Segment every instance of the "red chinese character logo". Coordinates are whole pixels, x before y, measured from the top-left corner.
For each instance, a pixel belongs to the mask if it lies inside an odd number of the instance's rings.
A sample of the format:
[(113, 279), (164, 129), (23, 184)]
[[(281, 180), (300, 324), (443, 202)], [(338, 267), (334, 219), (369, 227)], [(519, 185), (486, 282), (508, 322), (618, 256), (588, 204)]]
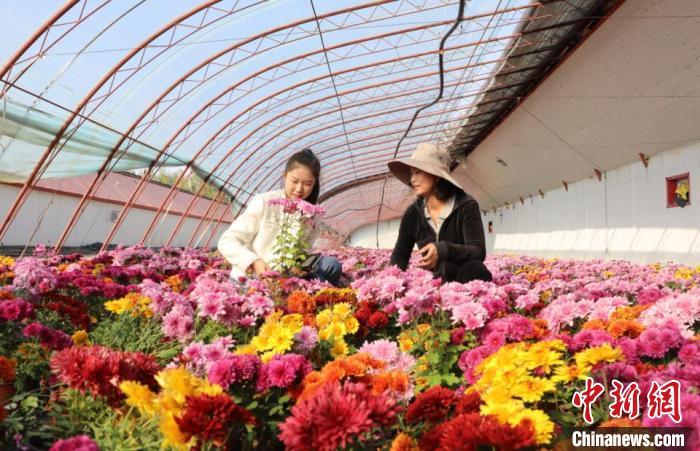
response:
[(621, 418), (623, 413), (626, 413), (630, 419), (636, 419), (640, 414), (640, 402), (641, 390), (636, 382), (632, 382), (625, 387), (622, 383), (617, 380), (612, 380), (612, 388), (610, 391), (610, 395), (613, 400), (609, 407), (610, 416), (614, 418)]
[(605, 390), (603, 385), (599, 383), (595, 383), (592, 378), (587, 378), (585, 390), (582, 392), (575, 392), (572, 399), (573, 406), (579, 408), (583, 408), (583, 419), (589, 424), (593, 423), (591, 404), (597, 400)]
[(680, 382), (675, 380), (671, 380), (662, 385), (655, 381), (652, 382), (650, 390), (647, 396), (648, 406), (648, 416), (651, 418), (661, 418), (667, 415), (676, 423), (680, 423), (682, 419), (680, 404)]

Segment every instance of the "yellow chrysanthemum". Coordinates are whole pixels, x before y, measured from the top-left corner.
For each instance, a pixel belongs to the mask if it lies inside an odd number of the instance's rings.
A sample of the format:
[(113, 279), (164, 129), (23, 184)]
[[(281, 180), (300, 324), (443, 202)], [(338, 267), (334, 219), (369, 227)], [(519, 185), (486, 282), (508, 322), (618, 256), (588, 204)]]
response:
[(550, 380), (540, 377), (528, 377), (520, 381), (511, 390), (512, 394), (526, 402), (532, 403), (537, 402), (542, 398), (545, 393), (556, 391), (556, 384)]
[(236, 349), (235, 354), (256, 354), (256, 350), (254, 346), (251, 344), (247, 344), (241, 346)]
[(518, 400), (512, 400), (506, 403), (501, 403), (485, 402), (480, 407), (480, 413), (483, 415), (494, 415), (500, 423), (505, 423), (512, 417), (525, 409), (524, 404)]
[(555, 341), (534, 343), (523, 356), (522, 362), (531, 370), (538, 368), (542, 370), (545, 374), (549, 374), (553, 368), (564, 364), (562, 353), (558, 342), (563, 346), (563, 342), (557, 340)]
[(224, 391), (222, 387), (216, 384), (213, 384), (205, 380), (201, 380), (201, 382), (196, 391), (198, 395), (215, 395), (222, 394)]
[(152, 313), (149, 307), (152, 299), (135, 292), (131, 292), (122, 298), (116, 300), (105, 302), (104, 305), (105, 309), (116, 314), (122, 314), (129, 311), (134, 316), (141, 315), (148, 318), (152, 316)]
[(265, 356), (263, 360), (272, 358), (272, 356), (279, 354), (283, 354), (291, 349), (294, 343), (294, 336), (303, 328), (303, 316), (299, 314), (292, 314), (282, 316), (282, 312), (275, 312), (266, 318), (265, 322), (261, 327), (259, 333), (251, 340), (250, 344), (239, 348), (238, 353), (256, 353)]
[(345, 320), (344, 323), (345, 328), (349, 334), (353, 334), (357, 332), (359, 328), (359, 323), (355, 317), (351, 316)]
[(319, 327), (318, 336), (320, 340), (336, 342), (343, 339), (344, 335), (356, 333), (359, 328), (359, 324), (357, 320), (352, 314), (351, 308), (348, 303), (339, 303), (330, 308), (322, 311), (316, 315), (316, 325)]
[(331, 322), (333, 315), (332, 311), (329, 309), (327, 309), (320, 312), (316, 315), (316, 324), (320, 327), (325, 327)]
[(130, 301), (126, 299), (121, 299), (105, 302), (104, 305), (105, 309), (110, 312), (120, 315), (128, 311), (133, 307)]
[(84, 330), (77, 330), (71, 337), (72, 340), (75, 346), (82, 346), (86, 344), (87, 342), (88, 335), (86, 331)]
[(481, 399), (486, 403), (495, 405), (502, 404), (507, 404), (512, 401), (512, 395), (511, 391), (510, 386), (506, 385), (494, 385), (482, 390)]
[(196, 377), (190, 373), (183, 367), (170, 368), (160, 371), (155, 377), (156, 380), (163, 389), (164, 392), (167, 393), (178, 406), (184, 405), (186, 396), (193, 395), (199, 384)]
[(420, 377), (416, 377), (416, 387), (418, 391), (420, 391), (424, 388), (426, 388), (428, 383), (428, 379), (426, 377), (418, 376)]
[(15, 261), (12, 257), (6, 256), (0, 256), (0, 267), (4, 267), (5, 269), (12, 268), (14, 267)]
[(426, 323), (421, 323), (416, 326), (416, 329), (419, 334), (422, 335), (426, 334), (431, 328), (431, 325)]
[(177, 450), (187, 451), (196, 445), (196, 437), (192, 437), (188, 440), (185, 434), (182, 433), (175, 420), (175, 415), (171, 412), (164, 412), (159, 422), (160, 428), (164, 438), (161, 448), (166, 450), (170, 447)]
[(92, 271), (92, 275), (97, 276), (98, 276), (101, 274), (105, 267), (105, 265), (101, 263), (97, 263), (99, 264), (96, 264)]
[(284, 316), (280, 319), (280, 323), (283, 328), (293, 330), (300, 330), (304, 324), (303, 315), (299, 314), (289, 314)]
[(294, 334), (287, 330), (282, 329), (275, 332), (269, 339), (267, 348), (274, 354), (283, 354), (287, 352), (292, 349), (294, 338)]
[(535, 439), (536, 443), (541, 445), (548, 444), (551, 440), (554, 432), (555, 426), (549, 417), (542, 410), (528, 409), (524, 409), (516, 413), (508, 419), (508, 423), (513, 426), (517, 426), (523, 419), (527, 419), (531, 421), (535, 430)]
[(400, 350), (403, 352), (409, 352), (413, 347), (414, 343), (410, 338), (406, 337), (399, 337), (398, 341)]
[(252, 354), (258, 351), (257, 350), (267, 349), (271, 347), (270, 342), (270, 336), (257, 336), (252, 339), (249, 345), (253, 350)]
[(335, 358), (344, 356), (348, 354), (348, 347), (344, 340), (341, 339), (334, 342), (333, 346), (330, 351), (331, 355)]
[(613, 348), (610, 344), (606, 343), (600, 346), (587, 349), (578, 353), (573, 357), (578, 367), (583, 371), (590, 371), (590, 369), (598, 363), (603, 362), (613, 362), (622, 359), (623, 355), (622, 351), (618, 347)]
[(489, 367), (485, 373), (483, 378), (479, 381), (479, 385), (501, 384), (510, 386), (514, 385), (518, 381), (526, 377), (528, 373), (526, 368), (521, 365), (503, 365), (502, 367), (498, 368)]
[(560, 366), (556, 368), (552, 377), (552, 381), (556, 383), (568, 383), (578, 379), (584, 380), (588, 374), (576, 365), (566, 365)]
[(342, 322), (335, 321), (325, 328), (328, 332), (329, 338), (340, 338), (347, 334), (346, 328)]
[(347, 303), (338, 303), (333, 306), (333, 314), (340, 317), (342, 319), (344, 319), (352, 313), (350, 305)]
[(675, 271), (674, 276), (676, 279), (687, 280), (691, 279), (693, 276), (693, 270), (690, 268), (686, 267), (682, 267), (680, 268), (679, 268)]
[(126, 404), (137, 408), (139, 412), (145, 415), (152, 416), (157, 414), (158, 410), (157, 395), (151, 391), (148, 387), (140, 383), (132, 381), (124, 381), (119, 386), (120, 390), (128, 397), (125, 399)]

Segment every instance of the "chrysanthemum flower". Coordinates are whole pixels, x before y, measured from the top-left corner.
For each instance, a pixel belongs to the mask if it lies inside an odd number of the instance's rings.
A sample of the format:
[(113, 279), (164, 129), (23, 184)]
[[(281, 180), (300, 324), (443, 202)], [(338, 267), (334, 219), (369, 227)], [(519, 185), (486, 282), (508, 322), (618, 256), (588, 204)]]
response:
[(363, 384), (349, 382), (344, 384), (337, 383), (329, 384), (308, 399), (298, 402), (292, 409), (292, 414), (279, 427), (280, 431), (279, 438), (289, 450), (313, 449), (325, 451), (360, 444), (370, 431), (388, 428), (395, 423), (398, 408), (394, 400), (383, 395), (375, 395)]
[(195, 436), (199, 445), (210, 442), (217, 446), (235, 449), (240, 447), (241, 437), (240, 438), (241, 425), (255, 423), (255, 418), (249, 411), (238, 405), (228, 395), (223, 394), (209, 395), (187, 396), (186, 405), (182, 413), (174, 418), (181, 432), (188, 441)]

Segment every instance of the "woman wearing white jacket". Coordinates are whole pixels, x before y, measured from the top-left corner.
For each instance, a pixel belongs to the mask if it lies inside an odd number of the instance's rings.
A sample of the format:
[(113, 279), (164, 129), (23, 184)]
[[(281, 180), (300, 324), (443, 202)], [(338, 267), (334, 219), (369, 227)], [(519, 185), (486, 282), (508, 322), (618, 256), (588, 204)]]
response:
[[(320, 162), (310, 149), (305, 149), (292, 155), (287, 162), (284, 173), (284, 189), (255, 195), (241, 214), (222, 235), (218, 243), (218, 250), (232, 265), (231, 277), (235, 278), (252, 274), (259, 275), (271, 270), (267, 263), (273, 261), (275, 240), (281, 229), (280, 221), (282, 212), (280, 207), (268, 205), (268, 201), (279, 198), (303, 200), (316, 205), (319, 196)], [(321, 256), (316, 262), (311, 270), (311, 276), (337, 286), (342, 273), (342, 266), (336, 258)], [(310, 248), (319, 234), (318, 219), (315, 219), (315, 227), (310, 231), (306, 241)]]

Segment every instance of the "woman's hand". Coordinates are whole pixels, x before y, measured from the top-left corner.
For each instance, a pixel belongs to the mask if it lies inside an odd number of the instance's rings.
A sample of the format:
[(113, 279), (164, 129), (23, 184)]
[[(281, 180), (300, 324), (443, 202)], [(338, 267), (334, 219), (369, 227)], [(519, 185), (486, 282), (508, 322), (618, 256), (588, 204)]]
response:
[(254, 273), (259, 276), (267, 272), (271, 271), (271, 270), (264, 260), (260, 259), (256, 259), (252, 265), (251, 265)]
[(435, 243), (429, 243), (418, 250), (422, 254), (422, 258), (418, 264), (419, 267), (424, 269), (431, 270), (437, 265), (438, 257), (438, 251), (437, 247)]

